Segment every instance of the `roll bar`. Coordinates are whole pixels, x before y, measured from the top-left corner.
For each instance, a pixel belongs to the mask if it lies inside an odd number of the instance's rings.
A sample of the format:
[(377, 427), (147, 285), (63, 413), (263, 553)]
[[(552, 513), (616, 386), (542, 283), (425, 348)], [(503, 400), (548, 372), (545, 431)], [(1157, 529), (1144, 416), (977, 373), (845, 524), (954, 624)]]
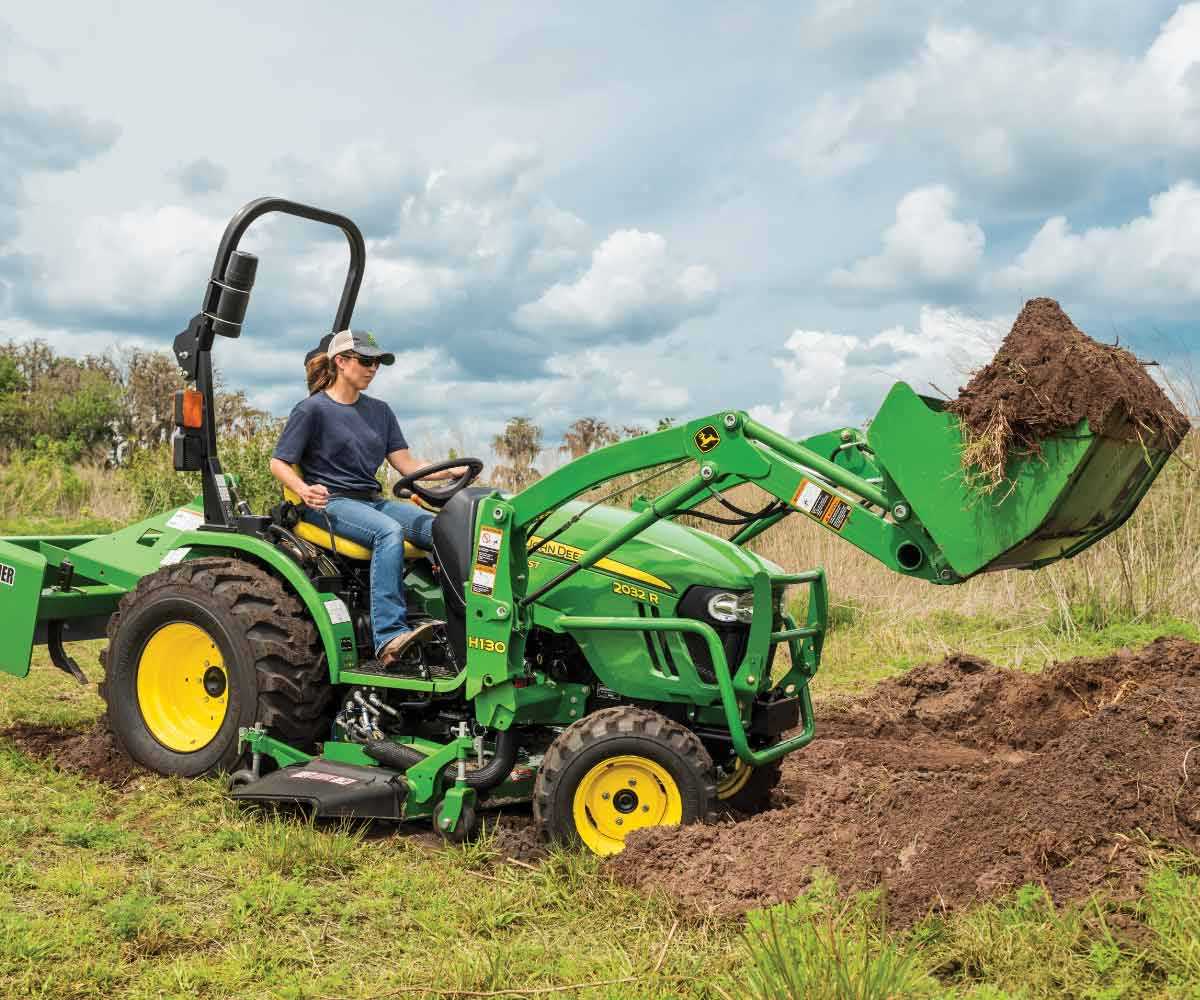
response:
[(349, 267), (331, 330), (337, 331), (349, 328), (365, 267), (365, 241), (357, 225), (344, 215), (278, 197), (265, 197), (249, 202), (231, 218), (220, 241), (200, 311), (174, 340), (175, 357), (187, 380), (196, 382), (196, 389), (203, 395), (203, 415), (201, 428), (183, 428), (179, 414), (173, 443), (175, 470), (202, 472), (205, 526), (226, 529), (239, 527), (240, 512), (231, 499), (217, 453), (214, 392), (211, 351), (215, 335), (239, 337), (258, 261), (253, 255), (238, 252), (239, 241), (252, 223), (264, 215), (277, 212), (337, 227), (346, 235), (350, 252)]

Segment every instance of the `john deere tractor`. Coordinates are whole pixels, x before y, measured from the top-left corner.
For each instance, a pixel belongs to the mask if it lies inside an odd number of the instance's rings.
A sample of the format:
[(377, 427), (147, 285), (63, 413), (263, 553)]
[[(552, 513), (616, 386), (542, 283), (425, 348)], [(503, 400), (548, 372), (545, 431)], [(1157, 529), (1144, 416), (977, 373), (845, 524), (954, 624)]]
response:
[[(174, 468), (201, 473), (203, 492), (195, 501), (106, 535), (0, 539), (0, 669), (23, 677), (35, 642), (46, 643), (52, 664), (84, 680), (65, 643), (107, 636), (101, 688), (113, 737), (137, 762), (159, 773), (188, 776), (228, 773), (237, 799), (298, 806), (317, 816), (429, 821), (449, 840), (470, 836), (481, 809), (528, 801), (544, 834), (608, 855), (639, 827), (702, 821), (723, 805), (750, 812), (766, 803), (784, 756), (809, 744), (816, 732), (808, 687), (820, 663), (828, 600), (823, 570), (787, 574), (746, 545), (789, 515), (808, 519), (902, 575), (933, 584), (956, 584), (984, 571), (1041, 566), (1079, 553), (1129, 518), (1169, 455), (1090, 433), (1086, 422), (1009, 469), (1015, 484), (1001, 504), (976, 503), (960, 469), (961, 433), (957, 419), (901, 382), (892, 389), (866, 433), (852, 427), (793, 441), (732, 408), (587, 454), (513, 495), (472, 484), (482, 463), (457, 459), (405, 478), (395, 488), (436, 510), (432, 551), (410, 550), (404, 574), (412, 620), (439, 619), (446, 627), (389, 667), (371, 658), (369, 551), (301, 517), (294, 496), (266, 512), (252, 512), (218, 459), (211, 356), (216, 336), (239, 337), (258, 261), (236, 248), (251, 222), (272, 211), (339, 227), (348, 240), (351, 261), (332, 329), (348, 329), (365, 265), (364, 241), (353, 221), (327, 211), (273, 198), (251, 202), (232, 219), (220, 244), (201, 310), (174, 342), (174, 353), (190, 387), (175, 396)], [(612, 480), (641, 489), (630, 509), (576, 499)], [(734, 525), (730, 541), (675, 520), (700, 513)], [(747, 482), (760, 488), (765, 504), (749, 511), (725, 495)], [(468, 471), (450, 485), (425, 486), (422, 475), (463, 464)], [(720, 515), (695, 509), (709, 499), (724, 505)]]

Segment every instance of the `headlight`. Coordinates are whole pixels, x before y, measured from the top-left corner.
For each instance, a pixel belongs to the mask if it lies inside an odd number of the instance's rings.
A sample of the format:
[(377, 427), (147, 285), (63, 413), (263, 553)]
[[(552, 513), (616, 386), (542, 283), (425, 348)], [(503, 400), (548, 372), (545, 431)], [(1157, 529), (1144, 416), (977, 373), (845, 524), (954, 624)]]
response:
[(710, 617), (716, 621), (727, 624), (747, 624), (751, 622), (753, 613), (753, 595), (748, 593), (741, 595), (729, 592), (718, 592), (710, 597), (707, 603), (707, 610)]

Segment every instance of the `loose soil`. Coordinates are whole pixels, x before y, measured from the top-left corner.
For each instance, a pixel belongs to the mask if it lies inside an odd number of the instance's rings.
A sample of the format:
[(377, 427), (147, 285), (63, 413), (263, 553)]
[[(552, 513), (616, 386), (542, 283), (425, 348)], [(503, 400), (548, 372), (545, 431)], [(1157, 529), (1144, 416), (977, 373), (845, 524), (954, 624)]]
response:
[(1040, 441), (1075, 426), (1085, 417), (1094, 433), (1172, 451), (1191, 427), (1186, 416), (1176, 408), (1134, 355), (1118, 346), (1100, 344), (1078, 329), (1053, 298), (1036, 298), (1027, 302), (993, 360), (975, 374), (947, 409), (961, 418), (968, 445), (963, 463), (976, 465), (988, 480), (999, 483), (1009, 456), (1039, 452)]
[(116, 747), (106, 727), (101, 723), (86, 732), (45, 725), (17, 724), (0, 731), (0, 745), (7, 744), (33, 757), (47, 760), (62, 770), (81, 774), (116, 788), (123, 787), (144, 772)]
[[(645, 890), (661, 889), (706, 913), (730, 915), (792, 899), (804, 891), (821, 868), (836, 876), (844, 891), (885, 887), (890, 921), (903, 926), (931, 912), (956, 910), (1030, 882), (1044, 885), (1057, 900), (1080, 899), (1100, 889), (1121, 895), (1137, 891), (1151, 842), (1200, 851), (1200, 644), (1163, 638), (1139, 651), (1060, 663), (1037, 675), (1001, 668), (967, 654), (956, 655), (880, 684), (870, 694), (818, 711), (818, 737), (808, 748), (787, 758), (769, 810), (753, 817), (711, 825), (640, 831), (608, 866), (620, 881)], [(142, 772), (113, 746), (102, 725), (86, 732), (21, 723), (0, 732), (0, 743), (120, 789)], [(498, 854), (521, 864), (545, 856), (526, 812), (487, 816)]]
[(890, 922), (904, 926), (932, 911), (951, 911), (1029, 883), (1042, 884), (1057, 900), (1078, 899), (1102, 888), (1120, 895), (1135, 891), (1144, 872), (1147, 838), (1200, 852), (1200, 644), (1162, 638), (1146, 648), (1097, 660), (1072, 659), (1033, 676), (961, 654), (882, 683), (866, 696), (818, 715), (818, 737), (808, 748), (787, 758), (771, 810), (739, 822), (638, 832), (609, 866), (620, 881), (646, 890), (659, 888), (707, 913), (727, 915), (792, 899), (809, 887), (816, 869), (826, 869), (846, 891), (885, 887)]

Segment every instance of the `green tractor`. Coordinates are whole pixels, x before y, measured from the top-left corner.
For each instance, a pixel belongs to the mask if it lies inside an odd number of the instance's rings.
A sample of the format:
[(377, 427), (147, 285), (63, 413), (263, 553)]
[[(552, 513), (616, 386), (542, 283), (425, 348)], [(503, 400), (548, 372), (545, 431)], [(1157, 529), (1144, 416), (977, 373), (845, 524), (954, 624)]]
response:
[[(64, 643), (107, 636), (101, 691), (113, 737), (137, 762), (161, 774), (195, 776), (228, 773), (237, 799), (299, 807), (317, 816), (427, 821), (451, 841), (470, 836), (483, 809), (528, 801), (543, 833), (605, 855), (619, 851), (633, 829), (705, 820), (722, 806), (750, 812), (766, 804), (784, 756), (809, 744), (815, 732), (809, 685), (820, 663), (828, 600), (823, 570), (787, 574), (746, 545), (788, 515), (808, 518), (903, 576), (948, 585), (988, 570), (1037, 567), (1078, 553), (1128, 518), (1170, 455), (1092, 434), (1084, 423), (1009, 471), (1016, 485), (999, 505), (975, 502), (961, 469), (959, 420), (900, 382), (866, 432), (846, 427), (797, 442), (734, 409), (586, 454), (514, 495), (471, 485), (482, 463), (460, 458), (403, 479), (396, 487), (437, 510), (432, 551), (410, 550), (405, 575), (411, 622), (437, 618), (446, 627), (387, 668), (371, 657), (369, 551), (299, 518), (294, 497), (265, 512), (252, 512), (217, 457), (211, 357), (215, 336), (239, 337), (258, 261), (236, 247), (251, 222), (272, 211), (339, 227), (349, 242), (350, 266), (332, 329), (348, 329), (366, 261), (363, 237), (349, 218), (280, 199), (260, 199), (233, 217), (220, 244), (201, 311), (175, 340), (174, 352), (191, 388), (176, 394), (175, 469), (201, 472), (204, 492), (191, 503), (106, 535), (0, 539), (0, 669), (24, 677), (34, 643), (47, 643), (51, 663), (85, 681)], [(624, 509), (576, 499), (591, 489), (642, 474), (640, 486), (667, 485)], [(672, 520), (712, 498), (737, 530), (729, 541)], [(759, 510), (742, 510), (724, 494), (750, 482), (769, 498)], [(420, 476), (462, 464), (468, 469), (457, 481), (431, 489)]]

